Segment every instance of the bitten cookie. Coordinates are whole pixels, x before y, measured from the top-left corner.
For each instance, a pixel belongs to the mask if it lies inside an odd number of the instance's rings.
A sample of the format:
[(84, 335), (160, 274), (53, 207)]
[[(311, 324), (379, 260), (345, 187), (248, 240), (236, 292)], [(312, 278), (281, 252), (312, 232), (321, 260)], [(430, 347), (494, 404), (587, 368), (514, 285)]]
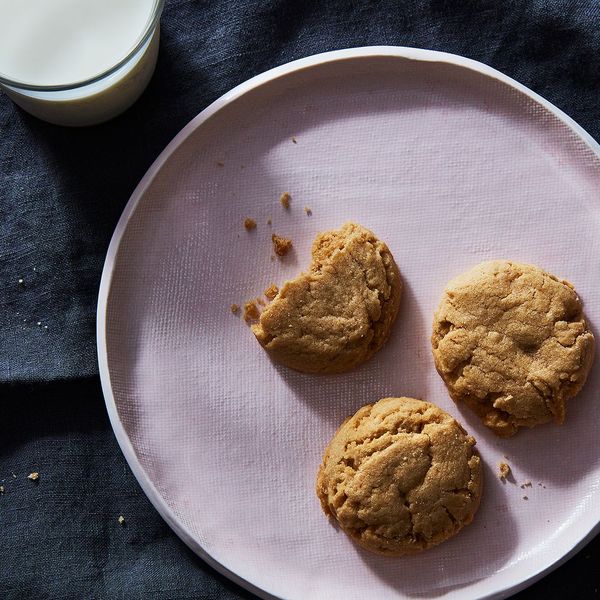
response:
[(565, 414), (565, 401), (579, 392), (587, 377), (594, 357), (594, 338), (586, 323), (581, 303), (572, 285), (534, 266), (506, 261), (492, 261), (483, 263), (454, 279), (448, 284), (434, 318), (432, 344), (436, 368), (444, 380), (451, 396), (458, 403), (464, 402), (499, 436), (506, 437), (515, 434), (519, 427), (531, 427), (551, 421), (562, 424)]
[(259, 322), (251, 328), (259, 342), (274, 360), (293, 369), (307, 373), (338, 373), (350, 370), (369, 359), (386, 341), (398, 311), (402, 286), (399, 272), (391, 253), (385, 243), (377, 239), (373, 233), (357, 224), (347, 223), (341, 229), (322, 233), (317, 236), (312, 246), (312, 261), (308, 271), (285, 283), (273, 300), (262, 313)]
[(325, 513), (334, 518), (348, 535), (364, 548), (381, 554), (398, 555), (417, 553), (440, 543), (457, 533), (472, 520), (479, 505), (482, 489), (482, 470), (479, 457), (474, 453), (475, 440), (467, 434), (455, 419), (433, 404), (409, 398), (385, 398), (372, 405), (365, 406), (342, 424), (327, 447), (317, 478), (317, 494)]

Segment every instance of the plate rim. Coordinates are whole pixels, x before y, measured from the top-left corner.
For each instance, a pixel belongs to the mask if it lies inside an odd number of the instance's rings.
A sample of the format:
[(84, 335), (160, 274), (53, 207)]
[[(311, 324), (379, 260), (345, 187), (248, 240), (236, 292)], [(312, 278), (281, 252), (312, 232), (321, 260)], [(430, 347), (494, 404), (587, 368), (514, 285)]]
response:
[[(96, 315), (97, 354), (102, 391), (111, 426), (125, 459), (146, 496), (163, 519), (181, 540), (198, 556), (219, 573), (264, 600), (285, 600), (266, 591), (226, 567), (210, 555), (190, 534), (164, 500), (146, 473), (138, 458), (119, 416), (111, 385), (106, 334), (108, 299), (120, 243), (134, 212), (153, 180), (179, 146), (199, 127), (220, 110), (245, 94), (265, 84), (290, 74), (323, 64), (360, 58), (392, 57), (417, 61), (444, 63), (462, 67), (494, 79), (524, 94), (548, 110), (572, 130), (600, 159), (600, 144), (582, 127), (558, 107), (516, 80), (481, 62), (451, 53), (426, 49), (400, 46), (367, 46), (324, 52), (292, 61), (265, 71), (239, 84), (211, 103), (179, 131), (153, 162), (132, 193), (117, 223), (106, 254), (100, 282)], [(560, 556), (553, 555), (530, 574), (523, 577), (518, 573), (508, 576), (501, 571), (465, 586), (457, 586), (448, 593), (448, 598), (459, 592), (462, 598), (504, 598), (526, 588), (560, 566), (580, 550), (600, 532), (600, 508), (593, 519), (586, 521), (586, 526), (574, 527), (577, 531), (568, 538), (565, 552), (560, 551)]]

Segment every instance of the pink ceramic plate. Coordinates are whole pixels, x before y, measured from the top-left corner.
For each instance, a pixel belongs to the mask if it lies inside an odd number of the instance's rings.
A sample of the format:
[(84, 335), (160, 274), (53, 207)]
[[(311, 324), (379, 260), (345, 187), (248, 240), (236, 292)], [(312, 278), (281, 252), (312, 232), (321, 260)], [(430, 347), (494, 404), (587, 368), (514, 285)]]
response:
[[(404, 48), (376, 47), (327, 53), (290, 63), (247, 81), (204, 110), (166, 148), (137, 187), (116, 229), (105, 264), (98, 307), (99, 362), (107, 406), (117, 438), (144, 491), (176, 533), (207, 562), (261, 597), (295, 599), (444, 597), (466, 598), (504, 596), (526, 586), (570, 555), (596, 532), (600, 516), (598, 370), (595, 366), (584, 392), (569, 404), (565, 426), (546, 425), (504, 441), (493, 436), (469, 412), (454, 406), (434, 369), (429, 343), (432, 315), (447, 280), (480, 261), (499, 257), (534, 263), (575, 283), (593, 327), (600, 322), (599, 146), (566, 115), (524, 87), (484, 65), (444, 53)], [(322, 451), (340, 422), (360, 406), (391, 394), (430, 399), (458, 418), (476, 438), (487, 476), (484, 497), (475, 521), (454, 539), (418, 557), (380, 558), (359, 549), (323, 517), (313, 488)], [(406, 285), (400, 315), (388, 345), (363, 367), (343, 376), (310, 377), (272, 365), (231, 305), (259, 295), (271, 282), (280, 283), (308, 264), (311, 241), (317, 232), (349, 221), (362, 223), (390, 245)], [(292, 237), (295, 251), (284, 260), (271, 260), (271, 232)], [(506, 453), (517, 482), (502, 484), (496, 475), (498, 463)], [(292, 207), (286, 211), (277, 201), (284, 190), (292, 193)], [(248, 216), (257, 220), (257, 230), (246, 232), (242, 221)]]

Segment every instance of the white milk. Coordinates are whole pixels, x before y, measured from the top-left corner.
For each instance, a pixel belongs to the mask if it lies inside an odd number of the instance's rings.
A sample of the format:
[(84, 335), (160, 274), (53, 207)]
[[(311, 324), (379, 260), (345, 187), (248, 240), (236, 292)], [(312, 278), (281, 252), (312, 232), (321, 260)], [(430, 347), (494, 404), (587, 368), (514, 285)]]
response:
[(94, 77), (113, 67), (127, 56), (140, 40), (153, 16), (156, 4), (155, 0), (0, 0), (0, 76), (5, 79), (4, 90), (22, 107), (39, 117), (52, 122), (71, 125), (81, 125), (99, 122), (110, 118), (134, 102), (148, 83), (154, 69), (158, 48), (158, 27), (135, 56), (116, 72), (93, 84), (61, 91), (27, 90), (18, 84), (41, 86), (68, 86)]

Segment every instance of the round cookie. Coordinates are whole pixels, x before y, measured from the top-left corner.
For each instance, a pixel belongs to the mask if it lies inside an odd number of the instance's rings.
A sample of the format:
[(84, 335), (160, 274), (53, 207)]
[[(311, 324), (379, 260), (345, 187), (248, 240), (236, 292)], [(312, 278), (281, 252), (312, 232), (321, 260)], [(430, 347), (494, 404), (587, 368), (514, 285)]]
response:
[(397, 266), (386, 244), (376, 238), (372, 232), (357, 224), (347, 223), (341, 229), (322, 233), (317, 236), (312, 247), (312, 261), (308, 271), (285, 283), (272, 301), (261, 314), (259, 322), (252, 327), (253, 332), (259, 342), (274, 360), (291, 368), (306, 373), (340, 373), (354, 368), (367, 360), (386, 342), (399, 308), (402, 284)]
[(317, 494), (325, 513), (334, 518), (349, 536), (366, 549), (385, 555), (399, 555), (416, 553), (438, 544), (453, 536), (471, 521), (479, 505), (482, 489), (482, 470), (479, 457), (474, 453), (475, 440), (467, 434), (454, 418), (433, 404), (409, 398), (385, 398), (372, 405), (364, 406), (342, 424), (327, 447), (317, 478)]
[(432, 345), (436, 368), (444, 380), (451, 396), (458, 403), (464, 402), (499, 436), (506, 437), (515, 434), (519, 427), (531, 427), (551, 421), (562, 424), (565, 413), (565, 401), (579, 392), (587, 377), (594, 357), (594, 338), (586, 323), (580, 300), (571, 284), (545, 272), (536, 266), (505, 261), (492, 261), (482, 263), (449, 282), (434, 318)]

